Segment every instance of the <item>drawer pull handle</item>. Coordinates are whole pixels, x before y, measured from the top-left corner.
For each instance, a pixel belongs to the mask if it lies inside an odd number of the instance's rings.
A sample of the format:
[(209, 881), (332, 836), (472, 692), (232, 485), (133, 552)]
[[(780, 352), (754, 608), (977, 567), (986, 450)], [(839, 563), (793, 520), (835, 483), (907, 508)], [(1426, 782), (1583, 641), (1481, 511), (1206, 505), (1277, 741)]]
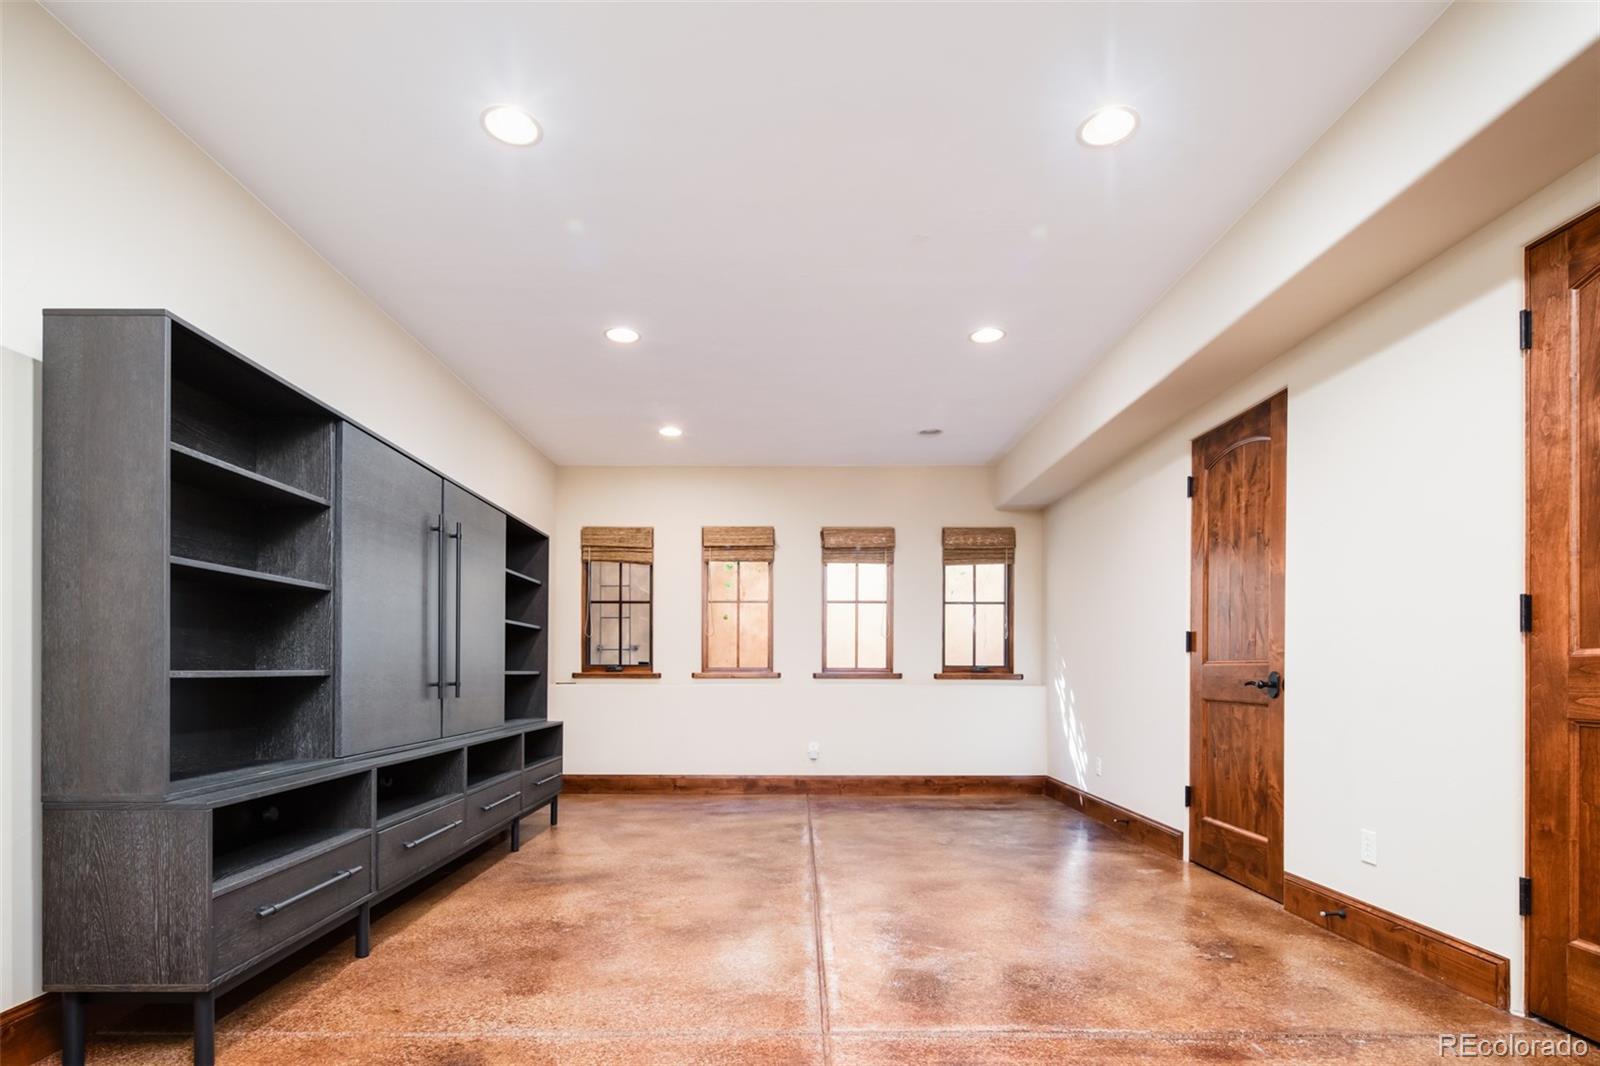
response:
[(408, 850), (450, 831), (464, 823), (462, 819), (458, 819), (452, 822), (409, 842), (404, 843), (403, 847)]
[(559, 778), (562, 775), (558, 773), (535, 782), (536, 787), (544, 785)]
[(331, 877), (324, 881), (276, 903), (267, 904), (257, 907), (255, 913), (258, 918), (266, 918), (334, 885), (346, 880), (365, 869), (359, 865), (351, 868), (340, 870)]
[(508, 802), (517, 798), (522, 794), (520, 790), (508, 795), (500, 799), (481, 806), (480, 810), (484, 812), (490, 811)]

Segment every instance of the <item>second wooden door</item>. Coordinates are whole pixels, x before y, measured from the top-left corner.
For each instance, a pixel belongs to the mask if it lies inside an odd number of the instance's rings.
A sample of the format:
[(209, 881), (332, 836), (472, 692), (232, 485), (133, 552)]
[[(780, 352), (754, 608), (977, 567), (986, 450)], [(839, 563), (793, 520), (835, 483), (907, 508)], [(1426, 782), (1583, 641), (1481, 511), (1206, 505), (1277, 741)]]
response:
[(1283, 792), (1284, 548), (1287, 396), (1282, 392), (1194, 441), (1193, 451), (1192, 562), (1191, 608), (1196, 639), (1191, 661), (1191, 779), (1194, 791), (1190, 826), (1191, 860), (1280, 902), (1283, 897)]

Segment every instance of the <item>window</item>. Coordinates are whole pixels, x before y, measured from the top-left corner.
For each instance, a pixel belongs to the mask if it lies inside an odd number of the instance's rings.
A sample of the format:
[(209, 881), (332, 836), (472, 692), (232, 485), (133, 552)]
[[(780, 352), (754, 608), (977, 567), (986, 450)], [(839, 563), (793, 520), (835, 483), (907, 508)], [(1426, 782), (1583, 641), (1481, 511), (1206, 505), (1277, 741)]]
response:
[(652, 669), (652, 598), (653, 530), (648, 527), (583, 527), (581, 537), (585, 597), (583, 631), (583, 667), (580, 676), (660, 677)]
[(1015, 550), (1015, 529), (1005, 528), (946, 528), (943, 532), (944, 591), (943, 670), (934, 676), (939, 679), (1021, 679), (1014, 671), (1013, 644), (1012, 570)]
[(893, 610), (892, 587), (895, 532), (892, 528), (828, 528), (822, 529), (823, 592), (822, 669), (814, 677), (899, 678), (893, 671)]
[(702, 670), (692, 675), (697, 678), (779, 677), (773, 670), (772, 625), (772, 571), (775, 549), (774, 527), (705, 527), (702, 531), (703, 622), (702, 633)]

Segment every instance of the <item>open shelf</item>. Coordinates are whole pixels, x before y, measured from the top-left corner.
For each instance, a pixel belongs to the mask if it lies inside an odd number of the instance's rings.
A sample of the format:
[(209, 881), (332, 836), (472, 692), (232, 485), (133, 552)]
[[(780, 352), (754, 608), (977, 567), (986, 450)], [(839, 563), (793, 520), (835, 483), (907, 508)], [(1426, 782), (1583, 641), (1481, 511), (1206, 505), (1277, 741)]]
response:
[(546, 688), (539, 671), (507, 674), (505, 692), (505, 716), (508, 721), (543, 719), (547, 717)]
[(331, 505), (328, 499), (209, 455), (181, 444), (173, 443), (171, 447), (171, 467), (173, 480), (210, 490), (235, 499), (283, 506), (325, 508)]
[(507, 618), (506, 625), (513, 627), (534, 631), (542, 631), (543, 626), (536, 623), (521, 621)]
[(543, 671), (537, 670), (509, 670), (505, 672), (507, 677), (531, 677), (536, 678), (542, 676)]
[(507, 516), (507, 565), (505, 627), (505, 717), (507, 721), (539, 720), (547, 717), (547, 640), (545, 630), (548, 620), (548, 599), (549, 539), (529, 525)]
[(513, 735), (475, 744), (467, 748), (467, 789), (471, 790), (497, 778), (513, 773), (521, 769), (521, 737)]
[(508, 568), (506, 571), (507, 578), (517, 582), (524, 583), (537, 587), (542, 587), (543, 581), (539, 578)]
[(562, 727), (559, 722), (542, 728), (532, 729), (523, 734), (524, 750), (524, 766), (531, 766), (562, 755)]
[(268, 766), (330, 758), (333, 751), (333, 692), (327, 672), (270, 672), (264, 677), (248, 671), (182, 671), (173, 676), (170, 695), (170, 780), (192, 783), (194, 778), (233, 773)]
[(324, 678), (332, 675), (330, 670), (261, 669), (247, 670), (174, 670), (169, 674), (173, 680), (274, 679)]
[(463, 750), (456, 749), (382, 767), (377, 770), (377, 820), (380, 829), (463, 793), (465, 781)]
[(197, 577), (224, 583), (298, 589), (319, 592), (329, 592), (332, 586), (327, 582), (313, 581), (185, 557), (172, 556), (170, 560), (173, 569), (188, 571)]
[(220, 807), (212, 812), (212, 864), (213, 894), (219, 894), (266, 876), (293, 863), (355, 839), (371, 831), (369, 775), (361, 773)]

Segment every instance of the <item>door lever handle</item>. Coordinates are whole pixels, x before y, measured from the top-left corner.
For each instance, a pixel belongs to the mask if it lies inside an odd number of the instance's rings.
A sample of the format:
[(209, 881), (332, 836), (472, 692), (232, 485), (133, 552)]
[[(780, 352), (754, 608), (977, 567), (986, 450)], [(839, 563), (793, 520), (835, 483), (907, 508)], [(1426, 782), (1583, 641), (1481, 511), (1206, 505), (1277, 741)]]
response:
[(1283, 679), (1279, 671), (1271, 671), (1265, 679), (1247, 680), (1242, 683), (1244, 687), (1253, 687), (1263, 691), (1268, 698), (1277, 699), (1281, 693), (1283, 685)]

